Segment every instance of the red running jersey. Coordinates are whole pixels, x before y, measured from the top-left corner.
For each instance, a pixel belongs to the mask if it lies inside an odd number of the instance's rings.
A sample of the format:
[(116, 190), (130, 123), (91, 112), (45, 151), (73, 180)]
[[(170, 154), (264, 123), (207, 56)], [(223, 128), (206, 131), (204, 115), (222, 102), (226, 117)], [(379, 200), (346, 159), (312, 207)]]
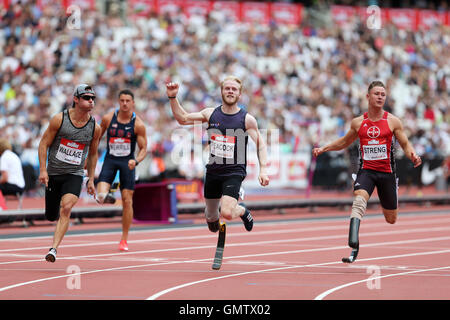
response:
[(361, 159), (360, 168), (391, 173), (395, 172), (395, 168), (393, 148), (393, 133), (389, 127), (387, 119), (388, 115), (388, 111), (384, 111), (383, 118), (375, 122), (371, 121), (368, 117), (368, 113), (364, 112), (364, 118), (358, 133), (360, 144), (360, 151)]

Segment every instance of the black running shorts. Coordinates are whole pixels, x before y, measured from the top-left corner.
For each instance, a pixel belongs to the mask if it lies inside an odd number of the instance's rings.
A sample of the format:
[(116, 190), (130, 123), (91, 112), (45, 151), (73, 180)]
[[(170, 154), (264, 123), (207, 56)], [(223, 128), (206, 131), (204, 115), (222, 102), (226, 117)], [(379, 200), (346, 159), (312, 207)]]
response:
[(384, 209), (393, 210), (397, 209), (398, 203), (398, 180), (395, 173), (388, 173), (382, 172), (366, 169), (360, 169), (358, 172), (357, 177), (354, 183), (354, 191), (361, 189), (366, 190), (370, 196), (373, 192), (375, 187), (377, 188), (378, 195), (381, 205)]
[(242, 182), (244, 178), (240, 176), (233, 175), (235, 176), (222, 177), (206, 174), (204, 184), (204, 197), (207, 199), (221, 199), (222, 195), (226, 195), (235, 198), (237, 201), (239, 198), (239, 193)]
[(112, 184), (117, 174), (117, 171), (119, 171), (120, 186), (120, 190), (126, 189), (131, 190), (135, 190), (135, 169), (131, 170), (129, 169), (128, 164), (129, 158), (120, 159), (116, 159), (105, 157), (101, 171), (99, 175), (98, 182), (105, 182), (109, 184)]
[(68, 193), (73, 194), (78, 197), (81, 192), (83, 177), (81, 176), (69, 174), (63, 175), (55, 175), (49, 176), (48, 186), (45, 192), (45, 215), (47, 220), (52, 221), (56, 221), (59, 217), (60, 207), (60, 203), (63, 196)]

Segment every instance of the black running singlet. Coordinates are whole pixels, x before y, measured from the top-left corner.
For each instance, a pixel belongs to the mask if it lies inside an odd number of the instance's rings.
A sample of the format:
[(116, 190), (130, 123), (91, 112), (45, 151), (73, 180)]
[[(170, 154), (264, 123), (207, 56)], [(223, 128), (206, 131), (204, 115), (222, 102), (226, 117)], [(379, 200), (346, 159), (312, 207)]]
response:
[(245, 118), (247, 113), (244, 109), (240, 109), (236, 114), (225, 114), (219, 105), (212, 113), (209, 120), (209, 125), (207, 129), (210, 149), (209, 161), (206, 166), (207, 174), (212, 174), (218, 176), (246, 176), (247, 152), (248, 135), (245, 126)]

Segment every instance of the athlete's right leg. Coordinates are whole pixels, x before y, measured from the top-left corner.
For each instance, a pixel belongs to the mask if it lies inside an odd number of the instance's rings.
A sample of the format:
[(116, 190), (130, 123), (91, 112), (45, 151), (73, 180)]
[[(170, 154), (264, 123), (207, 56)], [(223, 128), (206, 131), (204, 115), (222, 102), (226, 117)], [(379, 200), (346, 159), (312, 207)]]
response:
[(71, 210), (78, 200), (78, 198), (76, 195), (68, 193), (62, 197), (61, 202), (60, 215), (56, 227), (53, 239), (53, 248), (57, 249), (69, 227)]
[(216, 232), (218, 231), (220, 227), (219, 218), (219, 211), (220, 199), (205, 199), (205, 216), (208, 226), (208, 227), (211, 232)]
[[(56, 258), (56, 251), (69, 227), (70, 220), (70, 216), (72, 209), (77, 202), (80, 194), (83, 181), (83, 177), (81, 176), (67, 174), (65, 175), (57, 176), (50, 178), (55, 180), (52, 184), (53, 189), (49, 193), (50, 197), (54, 191), (57, 194), (53, 194), (54, 201), (58, 198), (60, 201), (58, 205), (50, 204), (51, 197), (49, 199), (46, 198), (46, 217), (52, 221), (58, 219), (54, 233), (52, 247), (46, 256), (45, 259), (50, 262), (54, 262)], [(54, 210), (59, 206), (59, 216)], [(57, 215), (60, 217), (55, 217)]]
[(220, 202), (222, 195), (222, 181), (219, 179), (206, 173), (204, 181), (204, 187), (205, 209), (205, 217), (208, 227), (211, 232), (215, 232), (219, 231), (220, 225), (219, 219), (220, 217), (219, 206), (220, 208)]
[(350, 223), (348, 244), (351, 248), (355, 249), (359, 249), (359, 229), (360, 223), (366, 211), (367, 207), (367, 203), (370, 197), (367, 191), (363, 189), (359, 189), (354, 191), (354, 198), (350, 218)]
[(347, 258), (343, 258), (342, 261), (348, 263), (353, 262), (356, 258), (358, 254), (359, 248), (359, 233), (360, 223), (366, 211), (368, 201), (372, 192), (373, 192), (375, 185), (370, 172), (364, 170), (360, 170), (355, 181), (354, 186), (354, 199), (352, 204), (352, 208), (350, 218), (349, 234), (348, 239), (348, 244), (352, 249), (351, 255)]
[[(61, 242), (68, 229), (70, 222), (70, 214), (73, 207), (78, 200), (78, 196), (68, 193), (63, 195), (60, 203), (56, 206), (60, 208), (59, 210), (58, 219), (54, 233), (52, 246), (49, 251), (45, 257), (45, 260), (49, 262), (55, 262), (56, 258), (57, 249)], [(46, 207), (46, 216), (56, 208), (54, 205), (50, 210)], [(54, 215), (53, 213), (50, 215)]]
[(101, 204), (105, 203), (105, 199), (107, 196), (111, 186), (111, 184), (106, 182), (105, 182), (102, 181), (97, 183), (97, 199), (100, 204)]
[(98, 178), (97, 189), (97, 200), (100, 204), (107, 203), (114, 203), (115, 200), (109, 193), (111, 185), (115, 178), (117, 173), (118, 168), (114, 160), (109, 158), (105, 158), (101, 171)]

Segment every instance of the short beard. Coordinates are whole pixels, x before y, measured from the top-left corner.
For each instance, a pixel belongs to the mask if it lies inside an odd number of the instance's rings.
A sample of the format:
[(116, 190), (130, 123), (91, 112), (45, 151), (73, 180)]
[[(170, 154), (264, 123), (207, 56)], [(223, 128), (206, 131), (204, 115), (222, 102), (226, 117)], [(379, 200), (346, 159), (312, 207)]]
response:
[(237, 104), (238, 98), (238, 97), (235, 98), (232, 103), (228, 103), (226, 100), (226, 96), (224, 95), (222, 95), (222, 98), (223, 104), (227, 106), (231, 106)]

